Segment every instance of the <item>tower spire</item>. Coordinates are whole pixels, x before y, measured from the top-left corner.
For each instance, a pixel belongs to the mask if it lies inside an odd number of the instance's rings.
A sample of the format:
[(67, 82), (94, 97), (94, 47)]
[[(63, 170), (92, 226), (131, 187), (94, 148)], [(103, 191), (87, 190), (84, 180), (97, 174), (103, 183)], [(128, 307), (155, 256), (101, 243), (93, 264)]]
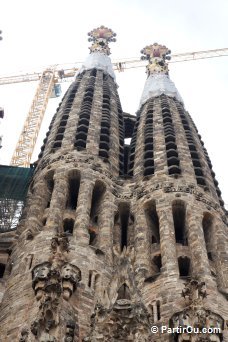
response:
[(89, 38), (88, 39), (89, 42), (93, 42), (91, 46), (92, 47), (89, 47), (91, 53), (97, 52), (107, 54), (105, 55), (109, 55), (111, 54), (110, 49), (108, 44), (111, 42), (115, 42), (116, 40), (116, 33), (115, 33), (110, 29), (102, 25), (103, 26), (97, 27), (99, 28), (94, 29), (88, 33)]
[(141, 52), (144, 56), (141, 57), (142, 60), (148, 60), (149, 64), (147, 65), (147, 69), (148, 75), (159, 73), (166, 74), (168, 75), (168, 70), (169, 72), (167, 60), (171, 60), (171, 55), (170, 57), (171, 52), (166, 46), (158, 44), (159, 43), (155, 43), (147, 46), (141, 50)]
[(142, 55), (141, 59), (150, 61), (147, 66), (147, 71), (148, 77), (145, 84), (140, 103), (140, 107), (149, 99), (164, 94), (171, 97), (174, 97), (183, 104), (183, 101), (179, 93), (174, 84), (169, 77), (169, 72), (168, 65), (167, 61), (171, 59), (171, 52), (166, 46), (158, 44), (159, 43), (155, 43), (147, 46), (141, 50)]
[(88, 39), (89, 42), (92, 42), (92, 45), (88, 48), (90, 49), (90, 53), (79, 71), (76, 76), (86, 70), (94, 69), (102, 70), (108, 74), (115, 79), (115, 75), (112, 66), (111, 60), (109, 56), (111, 54), (109, 44), (111, 42), (116, 42), (116, 34), (110, 29), (102, 25), (99, 27), (94, 29), (88, 33), (89, 38)]

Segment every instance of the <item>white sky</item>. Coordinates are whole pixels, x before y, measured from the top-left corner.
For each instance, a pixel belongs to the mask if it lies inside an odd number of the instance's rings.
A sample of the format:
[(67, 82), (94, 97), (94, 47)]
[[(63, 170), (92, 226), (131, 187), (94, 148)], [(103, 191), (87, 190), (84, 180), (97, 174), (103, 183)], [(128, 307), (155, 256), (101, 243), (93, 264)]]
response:
[[(166, 45), (175, 53), (224, 48), (228, 48), (228, 0), (222, 0), (128, 0), (99, 0), (93, 1), (61, 0), (2, 0), (0, 14), (0, 28), (3, 32), (3, 39), (0, 43), (0, 75), (29, 70), (35, 72), (39, 67), (52, 64), (82, 61), (87, 57), (89, 44), (87, 40), (87, 32), (101, 25), (109, 26), (117, 35), (117, 42), (110, 44), (112, 53), (111, 58), (118, 59), (129, 57), (140, 57), (140, 51), (144, 46), (156, 42)], [(228, 137), (227, 131), (228, 123), (227, 115), (228, 63), (228, 57), (217, 58), (187, 62), (170, 64), (170, 75), (185, 102), (185, 107), (190, 113), (198, 128), (210, 156), (225, 202), (228, 203), (228, 176), (226, 178)], [(5, 110), (5, 115), (0, 128), (3, 133), (3, 147), (0, 151), (0, 162), (8, 165), (33, 97), (37, 84), (31, 83), (0, 86), (0, 104)], [(117, 73), (117, 79), (122, 106), (124, 111), (134, 114), (138, 108), (139, 102), (146, 76), (144, 68), (128, 70), (122, 73)], [(56, 100), (50, 99), (33, 160), (35, 160), (51, 118), (60, 101), (60, 97)], [(63, 88), (65, 91), (69, 84), (64, 82)]]

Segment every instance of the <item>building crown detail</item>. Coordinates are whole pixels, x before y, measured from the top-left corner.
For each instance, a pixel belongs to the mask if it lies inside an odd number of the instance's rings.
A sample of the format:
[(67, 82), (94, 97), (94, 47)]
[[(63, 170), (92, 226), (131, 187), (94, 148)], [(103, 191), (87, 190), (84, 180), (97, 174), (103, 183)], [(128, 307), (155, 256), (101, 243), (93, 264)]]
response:
[(110, 49), (108, 44), (111, 42), (115, 42), (116, 40), (116, 33), (115, 33), (110, 29), (102, 25), (103, 26), (97, 27), (99, 28), (94, 29), (88, 33), (89, 38), (88, 39), (89, 42), (93, 42), (91, 47), (89, 47), (90, 51), (90, 53), (97, 52), (103, 53), (107, 55), (107, 56), (111, 54)]
[(143, 60), (148, 60), (149, 64), (147, 65), (147, 69), (148, 75), (160, 73), (164, 74), (168, 74), (169, 68), (168, 70), (168, 65), (167, 60), (171, 60), (171, 55), (170, 57), (171, 52), (166, 46), (158, 44), (159, 43), (155, 43), (147, 46), (140, 51), (144, 55), (140, 58)]

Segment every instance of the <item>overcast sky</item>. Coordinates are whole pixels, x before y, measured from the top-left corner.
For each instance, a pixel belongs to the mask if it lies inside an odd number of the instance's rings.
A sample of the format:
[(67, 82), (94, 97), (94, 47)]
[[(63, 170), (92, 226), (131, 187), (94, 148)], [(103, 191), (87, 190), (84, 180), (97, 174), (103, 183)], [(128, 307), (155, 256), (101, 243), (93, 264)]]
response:
[[(140, 57), (140, 51), (144, 46), (156, 42), (166, 45), (174, 53), (188, 52), (224, 48), (228, 48), (228, 0), (161, 0), (130, 0), (101, 1), (51, 0), (3, 0), (1, 4), (0, 17), (0, 28), (3, 32), (3, 39), (0, 43), (0, 75), (11, 73), (15, 74), (19, 71), (34, 71), (51, 64), (83, 61), (88, 55), (88, 49), (87, 32), (101, 25), (112, 28), (117, 34), (117, 42), (110, 44), (112, 53), (111, 58), (118, 59), (129, 57)], [(185, 106), (195, 122), (208, 150), (225, 202), (228, 203), (228, 179), (226, 175), (228, 138), (227, 100), (228, 80), (228, 57), (217, 58), (170, 64), (170, 75), (185, 102)], [(8, 165), (33, 97), (37, 84), (31, 83), (0, 86), (0, 104), (5, 110), (5, 116), (0, 128), (3, 133), (3, 147), (0, 151), (0, 162)], [(122, 73), (117, 73), (117, 80), (122, 106), (124, 111), (134, 114), (138, 108), (139, 102), (146, 76), (144, 68), (128, 70)], [(50, 100), (33, 159), (35, 161), (51, 118), (61, 99)], [(70, 84), (64, 83), (62, 87), (64, 92)]]

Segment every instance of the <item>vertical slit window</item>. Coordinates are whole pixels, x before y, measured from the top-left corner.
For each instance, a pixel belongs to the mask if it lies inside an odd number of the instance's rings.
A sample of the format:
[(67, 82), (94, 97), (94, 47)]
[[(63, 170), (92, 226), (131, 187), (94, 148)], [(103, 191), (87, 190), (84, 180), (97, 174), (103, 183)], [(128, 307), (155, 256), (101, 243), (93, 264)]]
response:
[(95, 85), (96, 77), (96, 69), (93, 69), (90, 74), (90, 75), (87, 87), (86, 86), (84, 97), (81, 105), (78, 123), (76, 133), (74, 147), (78, 150), (82, 150), (86, 148), (87, 138), (89, 127), (92, 108), (93, 98)]
[(202, 223), (204, 235), (205, 242), (208, 258), (209, 260), (213, 261), (213, 223), (213, 218), (210, 214), (206, 213), (203, 218)]
[(102, 107), (101, 124), (99, 148), (99, 156), (105, 159), (109, 159), (110, 138), (110, 126), (111, 122), (110, 113), (110, 91), (108, 81), (108, 76), (104, 74), (103, 75), (103, 98)]
[(173, 220), (174, 224), (175, 233), (176, 243), (178, 243), (184, 245), (188, 245), (187, 239), (186, 224), (186, 210), (184, 202), (180, 201), (175, 201), (172, 205)]
[(204, 146), (204, 144), (202, 140), (200, 135), (198, 134), (199, 139), (202, 146), (204, 155), (206, 159), (208, 166), (210, 170), (213, 181), (219, 200), (221, 206), (224, 206), (224, 201), (223, 201), (221, 196), (221, 192), (218, 185), (218, 182), (215, 177), (215, 173), (214, 173), (211, 161), (208, 154), (207, 150)]
[(80, 185), (80, 172), (76, 171), (74, 171), (69, 174), (68, 189), (68, 197), (66, 207), (66, 209), (73, 210), (75, 210), (77, 206), (78, 197)]
[(125, 157), (126, 157), (125, 153), (124, 140), (124, 121), (122, 108), (120, 103), (119, 96), (116, 89), (115, 88), (115, 93), (117, 106), (118, 114), (119, 135), (119, 175), (122, 176), (126, 174), (127, 174), (127, 164), (125, 161)]
[(89, 240), (89, 244), (93, 246), (97, 245), (98, 241), (98, 236), (100, 221), (100, 216), (102, 208), (103, 200), (106, 189), (105, 185), (101, 182), (100, 181), (96, 181), (94, 187), (92, 195), (91, 209), (90, 212), (90, 223), (88, 231), (89, 231), (89, 235), (90, 239)]
[(184, 130), (189, 149), (191, 156), (193, 166), (197, 183), (199, 185), (205, 186), (207, 184), (206, 183), (201, 163), (198, 151), (197, 150), (197, 146), (193, 137), (193, 135), (183, 107), (184, 106), (177, 101), (176, 102), (176, 106), (180, 116)]
[(155, 202), (154, 201), (146, 204), (145, 211), (146, 218), (147, 222), (147, 225), (149, 229), (149, 239), (151, 243), (151, 244), (160, 243), (160, 231), (158, 215), (157, 214)]
[(0, 278), (3, 278), (6, 266), (5, 264), (1, 263), (0, 264)]
[(161, 318), (160, 302), (161, 301), (158, 301), (156, 302), (157, 310), (157, 320), (158, 322)]
[(54, 187), (54, 181), (53, 176), (54, 178), (54, 172), (50, 172), (46, 177), (47, 191), (47, 203), (46, 208), (49, 208), (50, 206), (50, 204), (51, 200)]
[(177, 147), (176, 143), (175, 132), (171, 113), (167, 97), (165, 95), (161, 95), (161, 105), (163, 122), (165, 141), (166, 152), (167, 158), (168, 171), (169, 175), (177, 175), (181, 173), (180, 164)]
[(134, 170), (135, 152), (136, 149), (137, 133), (140, 120), (140, 118), (141, 110), (138, 114), (134, 128), (133, 134), (130, 146), (129, 158), (128, 165), (128, 174), (129, 176), (133, 176)]
[(115, 216), (114, 223), (113, 241), (113, 245), (120, 249), (121, 251), (126, 247), (133, 245), (134, 239), (134, 217), (130, 212), (130, 207), (128, 203), (120, 203), (118, 209), (118, 211)]
[(190, 275), (190, 259), (187, 257), (179, 257), (178, 259), (179, 273), (180, 277), (184, 277), (183, 278), (191, 276)]
[(74, 221), (73, 219), (65, 219), (63, 223), (63, 227), (64, 233), (71, 235), (73, 235)]
[(61, 147), (64, 134), (68, 120), (69, 116), (75, 97), (76, 94), (80, 84), (82, 77), (83, 76), (79, 75), (76, 80), (72, 85), (72, 86), (66, 94), (66, 100), (63, 107), (62, 105), (61, 107), (62, 115), (58, 128), (53, 145), (53, 150), (57, 149)]
[(153, 100), (150, 100), (148, 104), (145, 126), (144, 135), (144, 176), (154, 175), (154, 147), (153, 142), (154, 144), (153, 137)]
[(155, 256), (154, 256), (152, 260), (152, 268), (155, 274), (160, 273), (161, 271), (162, 263), (161, 256), (160, 254)]

